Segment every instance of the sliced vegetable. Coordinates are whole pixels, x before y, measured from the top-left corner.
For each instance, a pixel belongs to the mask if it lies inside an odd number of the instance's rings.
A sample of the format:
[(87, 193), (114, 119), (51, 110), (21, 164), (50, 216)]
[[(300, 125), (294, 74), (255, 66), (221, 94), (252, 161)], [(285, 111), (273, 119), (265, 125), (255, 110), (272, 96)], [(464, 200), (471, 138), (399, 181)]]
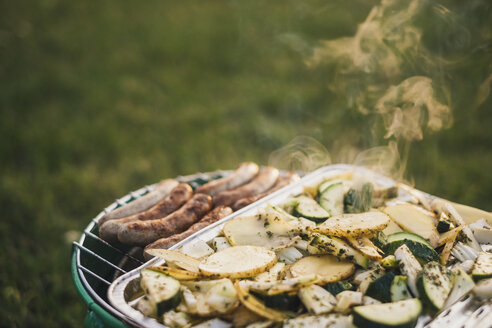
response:
[(179, 248), (179, 251), (184, 254), (198, 259), (209, 255), (214, 253), (214, 250), (203, 241), (201, 240), (197, 240), (192, 242), (184, 244), (183, 246)]
[(419, 293), (417, 287), (417, 280), (419, 275), (422, 270), (422, 267), (418, 261), (414, 256), (410, 250), (407, 245), (402, 245), (395, 251), (395, 255), (396, 259), (399, 263), (401, 272), (406, 275), (408, 279), (407, 282), (409, 288), (414, 296), (418, 297)]
[(397, 205), (389, 206), (382, 209), (382, 211), (388, 215), (401, 227), (406, 231), (414, 233), (421, 236), (429, 242), (432, 247), (436, 247), (439, 239), (439, 235), (431, 217), (427, 215), (416, 206), (409, 204), (399, 204)]
[(148, 270), (151, 270), (163, 273), (176, 279), (181, 281), (182, 280), (195, 280), (204, 277), (199, 273), (198, 273), (177, 268), (176, 268), (164, 266), (160, 266), (156, 267), (149, 267)]
[(280, 279), (280, 276), (285, 267), (285, 263), (279, 262), (277, 262), (273, 267), (258, 275), (254, 278), (257, 281), (269, 282), (276, 281)]
[(473, 248), (459, 241), (456, 244), (451, 251), (451, 254), (457, 258), (459, 260), (463, 262), (469, 260), (475, 261), (475, 260), (479, 254), (479, 252)]
[(375, 261), (379, 261), (382, 260), (382, 256), (381, 256), (380, 252), (383, 253), (380, 249), (375, 246), (369, 238), (365, 237), (361, 237), (357, 238), (347, 237), (347, 241), (356, 249), (360, 251), (363, 255), (370, 259)]
[(232, 327), (232, 324), (217, 318), (215, 318), (203, 322), (199, 324), (192, 327), (193, 328), (228, 328)]
[(398, 268), (398, 262), (396, 261), (396, 257), (393, 255), (388, 255), (382, 259), (380, 263), (384, 268), (389, 269), (393, 269)]
[(445, 213), (441, 213), (441, 215), (437, 224), (436, 228), (439, 233), (443, 233), (449, 231), (452, 227), (452, 223), (449, 219)]
[(454, 241), (459, 233), (462, 229), (462, 227), (460, 226), (458, 227), (441, 234), (439, 237), (438, 247), (439, 246), (441, 246), (451, 241)]
[(361, 292), (353, 291), (343, 291), (336, 296), (337, 302), (335, 309), (336, 312), (343, 313), (347, 313), (349, 312), (351, 307), (362, 304), (362, 299), (363, 295)]
[(317, 223), (323, 222), (330, 217), (330, 213), (328, 212), (322, 207), (313, 199), (306, 196), (299, 196), (298, 199), (298, 203), (295, 207), (294, 211), (296, 215), (313, 221)]
[(411, 328), (415, 327), (419, 316), (422, 310), (422, 304), (417, 298), (397, 302), (373, 305), (356, 306), (353, 310), (353, 324), (358, 327), (371, 328), (388, 328), (392, 327), (405, 328)]
[(353, 328), (351, 317), (343, 315), (337, 314), (328, 314), (326, 315), (300, 316), (293, 319), (286, 320), (283, 325), (284, 328), (300, 328), (313, 327), (336, 328)]
[(213, 254), (200, 263), (199, 268), (202, 273), (207, 276), (218, 277), (243, 278), (252, 277), (265, 271), (273, 266), (278, 261), (275, 253), (263, 247), (253, 246), (234, 246)]
[(303, 254), (295, 247), (289, 247), (281, 250), (277, 252), (277, 254), (278, 260), (287, 264), (291, 264), (303, 257)]
[(482, 244), (492, 244), (492, 229), (488, 222), (483, 219), (477, 221), (470, 225), (469, 226), (472, 230), (475, 237), (478, 242)]
[(363, 236), (370, 237), (374, 236), (377, 232), (383, 230), (388, 225), (390, 220), (388, 216), (381, 212), (376, 211), (370, 212), (355, 214), (344, 214), (332, 217), (316, 227), (310, 227), (309, 230), (335, 236), (346, 237), (359, 237)]
[(142, 269), (141, 274), (140, 285), (146, 294), (157, 316), (160, 316), (164, 313), (175, 308), (180, 302), (180, 285), (179, 281), (171, 277), (160, 272), (146, 269)]
[(405, 232), (400, 232), (387, 236), (387, 241), (383, 249), (384, 249), (386, 255), (390, 255), (394, 253), (402, 244), (406, 245), (417, 259), (424, 263), (431, 261), (439, 261), (440, 259), (438, 253), (434, 249), (427, 241), (417, 234)]
[(484, 297), (491, 298), (492, 296), (492, 278), (488, 278), (490, 279), (484, 279), (479, 281), (475, 286), (473, 290), (474, 294), (480, 297)]
[(385, 272), (384, 269), (378, 266), (370, 270), (364, 271), (363, 272), (356, 275), (353, 280), (354, 282), (359, 284), (357, 291), (359, 291), (364, 294), (366, 293), (367, 289), (372, 282), (380, 277), (384, 275)]
[(190, 315), (184, 312), (177, 312), (172, 310), (165, 313), (162, 318), (163, 318), (163, 323), (168, 327), (174, 327), (179, 328), (186, 327), (190, 327), (193, 321), (194, 321)]
[(342, 182), (336, 182), (326, 186), (322, 191), (320, 188), (319, 197), (319, 203), (323, 209), (325, 209), (329, 214), (329, 216), (339, 215), (343, 213), (344, 207), (344, 187)]
[(146, 316), (151, 317), (156, 317), (155, 307), (154, 306), (147, 296), (142, 296), (135, 305), (135, 309), (139, 311)]
[(399, 276), (395, 276), (393, 280), (390, 288), (391, 300), (393, 302), (395, 302), (411, 298), (412, 297), (407, 287), (407, 278), (406, 276), (398, 275)]
[(318, 314), (327, 313), (333, 310), (337, 302), (336, 298), (329, 292), (322, 287), (315, 285), (310, 285), (312, 286), (305, 287), (299, 290), (298, 295), (300, 299), (306, 308), (310, 313)]
[(369, 296), (384, 303), (392, 301), (391, 294), (391, 289), (392, 285), (395, 275), (393, 272), (388, 272), (370, 283), (365, 293), (365, 295)]
[(326, 235), (315, 233), (313, 233), (311, 242), (309, 244), (307, 249), (310, 254), (320, 255), (323, 254), (328, 254), (333, 255), (343, 260), (347, 260), (355, 263), (359, 265), (364, 268), (367, 268), (369, 265), (369, 259), (363, 255), (358, 251), (354, 249), (347, 243), (339, 238), (326, 236)]
[(432, 311), (439, 311), (443, 308), (452, 287), (452, 272), (437, 262), (430, 262), (425, 264), (420, 276), (417, 281), (417, 287), (419, 291), (419, 294), (423, 301), (429, 308)]
[(335, 257), (330, 255), (319, 255), (317, 256), (308, 256), (301, 259), (292, 265), (290, 269), (292, 276), (297, 277), (305, 276), (311, 274), (316, 274), (321, 282), (327, 283), (342, 280), (350, 276), (355, 271), (355, 267), (351, 262), (341, 261)]
[(268, 248), (272, 250), (278, 250), (292, 246), (299, 237), (293, 236), (294, 228), (278, 216), (273, 216), (261, 215), (242, 217), (237, 217), (227, 222), (223, 228), (223, 233), (231, 245), (236, 246), (241, 245), (260, 246)]
[(226, 237), (222, 237), (222, 236), (220, 237), (216, 237), (212, 240), (211, 244), (214, 250), (217, 251), (223, 250), (223, 249), (231, 247), (231, 245), (228, 241)]
[(482, 280), (483, 279), (492, 278), (492, 253), (482, 252), (480, 252), (476, 260), (472, 270), (472, 278), (476, 281)]
[(194, 258), (177, 251), (168, 250), (164, 249), (147, 249), (146, 252), (148, 255), (159, 257), (163, 259), (167, 262), (180, 267), (184, 269), (189, 271), (199, 273), (199, 267), (200, 261)]
[(372, 203), (373, 192), (374, 188), (372, 183), (365, 183), (359, 188), (361, 189), (356, 189), (352, 188), (347, 192), (344, 198), (344, 208), (345, 212), (350, 213), (357, 213), (366, 212), (370, 210)]
[(461, 268), (452, 269), (453, 274), (452, 278), (453, 286), (444, 306), (444, 308), (448, 308), (456, 302), (473, 289), (475, 285), (472, 278)]
[(300, 301), (296, 291), (292, 292), (287, 292), (271, 295), (267, 293), (259, 291), (250, 290), (250, 294), (256, 297), (264, 303), (266, 307), (275, 309), (279, 310), (296, 312), (300, 305)]
[(238, 300), (237, 293), (230, 279), (223, 278), (225, 279), (181, 282), (189, 291), (183, 290), (183, 299), (187, 306), (187, 311), (188, 313), (200, 316), (207, 316), (223, 314), (235, 309), (238, 305)]
[(302, 288), (313, 284), (318, 282), (317, 275), (313, 274), (309, 274), (300, 277), (290, 278), (278, 281), (267, 282), (247, 281), (243, 281), (243, 286), (248, 288), (250, 290), (260, 291), (269, 295), (273, 295), (296, 291)]
[(388, 235), (395, 233), (403, 231), (400, 226), (391, 219), (387, 227), (381, 231), (385, 234)]
[(352, 290), (355, 288), (354, 287), (350, 282), (346, 281), (336, 281), (338, 282), (328, 283), (322, 286), (323, 288), (329, 292), (334, 296), (335, 296), (339, 293), (346, 290)]
[(277, 322), (286, 319), (286, 314), (276, 310), (268, 308), (260, 301), (255, 297), (248, 292), (248, 289), (241, 285), (241, 281), (237, 281), (234, 285), (236, 289), (240, 302), (247, 308), (251, 311), (267, 319)]

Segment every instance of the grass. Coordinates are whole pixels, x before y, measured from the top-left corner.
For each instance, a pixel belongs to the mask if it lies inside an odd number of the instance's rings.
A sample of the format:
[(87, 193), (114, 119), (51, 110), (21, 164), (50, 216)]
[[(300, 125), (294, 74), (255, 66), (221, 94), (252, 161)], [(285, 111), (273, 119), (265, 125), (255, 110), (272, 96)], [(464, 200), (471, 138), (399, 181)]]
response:
[[(86, 310), (72, 283), (69, 268), (71, 242), (100, 210), (121, 195), (162, 178), (224, 168), (235, 168), (240, 161), (250, 160), (266, 164), (271, 153), (298, 135), (313, 136), (333, 152), (333, 158), (351, 158), (350, 154), (337, 153), (335, 149), (363, 149), (385, 143), (381, 131), (372, 131), (382, 123), (376, 115), (364, 115), (348, 105), (345, 97), (329, 91), (330, 71), (326, 69), (308, 69), (304, 64), (305, 55), (320, 40), (353, 35), (374, 4), (366, 1), (290, 1), (279, 3), (260, 1), (221, 1), (73, 2), (45, 0), (19, 2), (5, 1), (0, 4), (0, 205), (2, 216), (0, 223), (0, 298), (0, 327), (80, 327)], [(425, 139), (411, 145), (406, 178), (413, 179), (418, 189), (491, 211), (492, 177), (490, 173), (492, 134), (492, 101), (490, 96), (479, 106), (473, 106), (478, 87), (490, 74), (490, 40), (469, 36), (470, 40), (448, 36), (443, 40), (429, 32), (424, 40), (431, 52), (465, 57), (440, 75), (448, 87), (455, 121), (451, 128), (435, 133), (425, 132)], [(476, 0), (475, 20), (455, 23), (490, 36), (490, 4)]]

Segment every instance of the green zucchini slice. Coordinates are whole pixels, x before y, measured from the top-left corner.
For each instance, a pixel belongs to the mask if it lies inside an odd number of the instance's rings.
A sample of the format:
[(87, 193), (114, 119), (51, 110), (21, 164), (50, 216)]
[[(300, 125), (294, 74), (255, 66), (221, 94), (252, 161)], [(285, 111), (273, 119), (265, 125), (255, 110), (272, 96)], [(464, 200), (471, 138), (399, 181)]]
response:
[(428, 307), (432, 311), (438, 312), (443, 308), (453, 286), (452, 277), (452, 272), (447, 268), (436, 262), (430, 262), (425, 264), (420, 276), (417, 281), (417, 289), (422, 300)]
[(386, 255), (392, 255), (401, 245), (405, 244), (410, 250), (415, 257), (422, 263), (426, 263), (432, 261), (440, 261), (439, 255), (429, 243), (425, 239), (418, 235), (413, 233), (405, 232), (399, 232), (387, 236), (387, 241), (383, 248)]
[(145, 292), (155, 312), (159, 317), (166, 312), (175, 308), (180, 302), (181, 297), (180, 294), (180, 282), (177, 280), (163, 273), (147, 269), (143, 269), (141, 272), (141, 278), (140, 283), (141, 287)]
[(371, 297), (384, 303), (392, 301), (391, 294), (391, 288), (395, 275), (393, 272), (389, 272), (371, 282), (368, 287), (365, 294)]
[(298, 197), (299, 201), (295, 208), (295, 214), (297, 215), (313, 221), (317, 223), (321, 223), (330, 217), (330, 213), (328, 212), (315, 201), (315, 200), (305, 196), (300, 196), (302, 197)]
[(353, 324), (358, 327), (371, 328), (410, 328), (415, 327), (419, 316), (422, 310), (421, 302), (418, 299), (414, 298), (397, 302), (359, 306), (353, 307)]
[(338, 215), (343, 213), (344, 207), (344, 188), (342, 182), (338, 182), (332, 184), (328, 186), (320, 192), (319, 197), (319, 202), (320, 206), (328, 212), (330, 216)]
[(492, 276), (492, 253), (480, 252), (476, 260), (472, 270), (472, 278), (476, 281), (478, 281), (484, 279), (491, 278)]

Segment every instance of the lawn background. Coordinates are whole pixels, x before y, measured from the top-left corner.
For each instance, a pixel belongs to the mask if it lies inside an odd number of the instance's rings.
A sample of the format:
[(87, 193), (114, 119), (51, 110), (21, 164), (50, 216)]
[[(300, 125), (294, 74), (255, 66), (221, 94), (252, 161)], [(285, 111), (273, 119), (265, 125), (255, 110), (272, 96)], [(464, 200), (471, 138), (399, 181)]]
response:
[[(328, 87), (330, 71), (305, 67), (304, 48), (313, 47), (321, 40), (353, 35), (376, 1), (212, 1), (40, 1), (2, 1), (0, 5), (0, 289), (0, 327), (81, 327), (85, 313), (85, 306), (73, 287), (69, 269), (71, 243), (98, 212), (119, 196), (162, 178), (220, 169), (234, 168), (242, 161), (250, 160), (266, 165), (271, 153), (299, 135), (314, 137), (332, 151), (347, 147), (360, 150), (387, 143), (382, 130), (373, 134), (372, 128), (382, 124), (376, 115), (364, 115), (349, 105), (344, 97), (330, 92)], [(431, 52), (456, 61), (441, 76), (449, 91), (454, 123), (450, 128), (434, 133), (424, 130), (424, 140), (411, 144), (406, 179), (414, 181), (417, 188), (459, 202), (491, 211), (492, 179), (492, 102), (483, 83), (491, 73), (492, 27), (484, 23), (491, 20), (491, 5), (484, 1), (468, 1), (464, 11), (458, 1), (448, 1), (446, 5), (471, 19), (452, 23), (471, 32), (457, 34), (439, 28), (432, 19), (423, 22), (425, 44)], [(481, 85), (485, 100), (475, 107), (476, 95)]]

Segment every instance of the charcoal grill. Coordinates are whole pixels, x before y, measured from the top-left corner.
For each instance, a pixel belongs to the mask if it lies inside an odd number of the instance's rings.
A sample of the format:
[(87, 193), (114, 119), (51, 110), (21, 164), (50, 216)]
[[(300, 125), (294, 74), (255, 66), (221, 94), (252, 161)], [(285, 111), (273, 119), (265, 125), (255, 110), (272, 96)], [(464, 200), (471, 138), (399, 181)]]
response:
[[(140, 267), (158, 263), (158, 258), (144, 263), (141, 248), (130, 247), (123, 245), (110, 245), (97, 236), (97, 222), (100, 217), (118, 207), (144, 195), (156, 186), (152, 185), (135, 191), (115, 201), (91, 221), (78, 242), (74, 242), (72, 256), (72, 275), (77, 289), (87, 305), (89, 310), (85, 320), (85, 327), (164, 327), (155, 320), (148, 320), (139, 313), (131, 308), (130, 301), (125, 299), (138, 272)], [(492, 328), (492, 304), (467, 295), (450, 308), (431, 321), (429, 316), (422, 316), (417, 326), (419, 328), (457, 327), (468, 328), (474, 327), (481, 328)], [(235, 216), (253, 211), (258, 204), (284, 197), (289, 191), (300, 190), (310, 182), (317, 181), (321, 177), (332, 176), (350, 171), (371, 175), (384, 185), (392, 185), (395, 181), (363, 168), (349, 165), (331, 165), (318, 170), (308, 175), (293, 185), (286, 187), (210, 226), (172, 247), (176, 248), (185, 243), (196, 238), (206, 240), (220, 229), (224, 222)], [(201, 184), (212, 179), (227, 175), (232, 171), (219, 171), (210, 173), (203, 173), (176, 178), (182, 182), (186, 182), (194, 186)], [(421, 200), (431, 200), (435, 197), (408, 187), (403, 197), (416, 197)], [(485, 246), (486, 251), (492, 249)], [(116, 280), (115, 284), (111, 285)]]

